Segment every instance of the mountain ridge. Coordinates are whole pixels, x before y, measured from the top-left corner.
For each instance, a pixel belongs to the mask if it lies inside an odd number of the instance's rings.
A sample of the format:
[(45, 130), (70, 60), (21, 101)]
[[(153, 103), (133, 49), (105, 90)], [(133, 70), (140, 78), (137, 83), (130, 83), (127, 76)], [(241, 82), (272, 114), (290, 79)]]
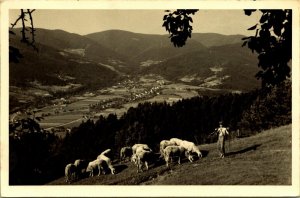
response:
[[(134, 75), (138, 74), (142, 75), (153, 72), (159, 75), (163, 74), (167, 78), (178, 81), (180, 79), (194, 75), (200, 80), (193, 83), (197, 85), (214, 76), (214, 72), (210, 69), (218, 64), (225, 64), (227, 69), (222, 72), (218, 72), (218, 77), (223, 78), (227, 76), (237, 76), (233, 79), (243, 83), (235, 83), (231, 79), (230, 88), (235, 84), (244, 86), (237, 86), (244, 90), (250, 90), (258, 86), (253, 75), (258, 71), (257, 64), (257, 58), (246, 47), (242, 49), (240, 42), (243, 35), (223, 35), (215, 33), (194, 33), (185, 46), (181, 48), (175, 48), (170, 41), (167, 35), (159, 35), (136, 33), (119, 30), (109, 30), (102, 32), (97, 32), (83, 36), (74, 33), (70, 33), (60, 29), (52, 30), (37, 28), (36, 35), (36, 44), (42, 47), (41, 52), (48, 57), (52, 56), (56, 53), (63, 55), (65, 61), (72, 61), (80, 64), (89, 63), (104, 67), (120, 75)], [(239, 79), (238, 77), (241, 72), (249, 74), (245, 78)], [(245, 67), (241, 70), (239, 64), (248, 64), (250, 67)], [(43, 71), (45, 69), (34, 67), (35, 69)], [(219, 44), (219, 46), (212, 46), (215, 44)], [(52, 47), (52, 51), (51, 49), (44, 46)], [(207, 44), (202, 44), (203, 40)], [(224, 83), (230, 79), (225, 79)]]

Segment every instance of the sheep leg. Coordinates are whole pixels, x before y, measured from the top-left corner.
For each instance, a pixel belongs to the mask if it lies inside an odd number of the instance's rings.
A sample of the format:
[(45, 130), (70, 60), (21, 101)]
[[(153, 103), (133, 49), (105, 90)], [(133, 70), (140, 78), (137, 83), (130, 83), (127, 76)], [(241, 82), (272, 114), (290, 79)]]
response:
[(162, 147), (160, 150), (160, 157), (158, 158), (163, 158), (164, 156), (164, 151)]
[(169, 162), (168, 164), (169, 160), (169, 156), (165, 156), (165, 158), (167, 169), (169, 166)]
[(149, 169), (148, 164), (148, 163), (149, 162), (145, 161), (146, 170), (148, 170)]
[(113, 169), (111, 169), (111, 174), (115, 174)]
[(98, 165), (98, 176), (102, 175), (101, 174), (101, 167), (102, 166)]
[(139, 173), (140, 165), (138, 159), (136, 159), (135, 163), (137, 167), (137, 173)]
[(76, 173), (72, 173), (72, 181), (76, 181)]
[(178, 164), (181, 164), (181, 158), (179, 156), (178, 160)]
[(111, 164), (109, 167), (110, 171), (111, 169), (111, 174), (115, 174), (115, 170)]
[(140, 160), (140, 171), (143, 172), (143, 164)]

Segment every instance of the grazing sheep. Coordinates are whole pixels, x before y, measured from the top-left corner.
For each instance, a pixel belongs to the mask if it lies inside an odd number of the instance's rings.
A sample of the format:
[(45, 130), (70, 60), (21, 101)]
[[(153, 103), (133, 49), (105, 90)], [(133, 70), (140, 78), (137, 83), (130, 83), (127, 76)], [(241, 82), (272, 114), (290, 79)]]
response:
[(115, 174), (115, 168), (112, 166), (111, 159), (106, 156), (107, 155), (104, 155), (108, 153), (112, 150), (108, 149), (106, 150), (100, 154), (97, 158), (98, 159), (102, 160), (106, 162), (108, 166), (111, 171), (111, 174)]
[(132, 148), (130, 147), (122, 147), (120, 151), (120, 162), (124, 160), (125, 162), (126, 158), (130, 158), (132, 155)]
[(86, 169), (86, 172), (89, 172), (89, 177), (93, 177), (94, 175), (94, 170), (97, 169), (98, 169), (98, 176), (100, 176), (102, 172), (103, 168), (103, 163), (105, 163), (104, 161), (100, 159), (96, 159), (96, 160), (89, 162), (89, 163)]
[(176, 145), (175, 144), (175, 143), (168, 140), (162, 140), (160, 143), (160, 158), (164, 157), (164, 149), (168, 146)]
[(178, 138), (171, 138), (170, 141), (173, 145), (180, 146), (180, 144), (181, 144), (183, 140), (182, 140)]
[(134, 154), (131, 156), (131, 162), (133, 162), (133, 163), (137, 164), (137, 156), (138, 155)]
[(190, 157), (186, 151), (186, 149), (184, 147), (180, 146), (176, 146), (172, 145), (174, 146), (167, 146), (164, 150), (164, 157), (166, 162), (166, 166), (169, 167), (169, 161), (172, 160), (173, 157), (178, 157), (178, 164), (182, 163), (181, 162), (181, 158), (185, 155), (190, 159)]
[(87, 164), (88, 166), (87, 161), (79, 159), (78, 159), (76, 160), (75, 160), (74, 164), (76, 168), (76, 176), (79, 178), (86, 170)]
[(202, 158), (202, 154), (198, 147), (192, 142), (190, 142), (185, 140), (181, 142), (180, 146), (184, 147), (189, 153), (197, 153), (197, 154), (199, 158)]
[(137, 148), (141, 147), (145, 150), (151, 150), (152, 151), (148, 145), (146, 144), (136, 144), (132, 146), (132, 153), (135, 154), (137, 149)]
[(153, 153), (151, 149), (144, 150), (144, 147), (139, 147), (136, 149), (136, 153), (132, 156), (136, 156), (136, 160), (135, 164), (137, 165), (137, 172), (143, 171), (143, 163), (146, 167), (146, 170), (150, 169), (149, 168), (148, 164), (150, 160), (151, 161), (153, 157)]
[(74, 180), (76, 179), (76, 166), (74, 164), (70, 163), (71, 164), (67, 164), (65, 168), (65, 174), (67, 184), (69, 181), (69, 183)]

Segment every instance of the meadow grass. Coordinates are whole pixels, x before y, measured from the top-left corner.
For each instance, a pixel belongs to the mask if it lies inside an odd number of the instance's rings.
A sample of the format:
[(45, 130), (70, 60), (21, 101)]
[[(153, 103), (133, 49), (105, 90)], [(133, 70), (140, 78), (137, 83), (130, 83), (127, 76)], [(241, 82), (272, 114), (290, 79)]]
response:
[[(110, 174), (81, 179), (71, 184), (76, 185), (141, 185), (139, 184), (148, 185), (291, 185), (292, 157), (291, 143), (292, 137), (291, 124), (277, 128), (264, 131), (254, 136), (232, 140), (229, 147), (228, 140), (226, 145), (227, 153), (226, 158), (220, 159), (218, 153), (216, 143), (201, 145), (199, 146), (204, 155), (203, 158), (191, 163), (186, 160), (180, 165), (173, 163), (170, 169), (165, 166), (164, 162), (150, 166), (150, 170), (140, 173), (136, 172), (136, 168), (131, 162), (114, 164), (118, 172), (115, 176)], [(59, 179), (49, 183), (49, 185), (58, 185), (65, 184), (63, 178)]]

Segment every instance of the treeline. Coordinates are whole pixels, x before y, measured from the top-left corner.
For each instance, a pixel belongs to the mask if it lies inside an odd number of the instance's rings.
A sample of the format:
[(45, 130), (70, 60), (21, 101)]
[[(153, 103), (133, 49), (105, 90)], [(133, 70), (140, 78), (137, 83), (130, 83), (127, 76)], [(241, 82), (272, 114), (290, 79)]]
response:
[(198, 145), (215, 141), (217, 139), (208, 135), (217, 127), (220, 120), (233, 134), (237, 129), (244, 135), (250, 135), (271, 127), (287, 124), (291, 122), (291, 83), (287, 81), (271, 89), (258, 90), (247, 93), (237, 94), (228, 94), (212, 97), (204, 96), (187, 99), (178, 102), (171, 105), (166, 103), (146, 103), (140, 104), (135, 108), (131, 108), (120, 118), (113, 114), (106, 117), (101, 116), (96, 122), (89, 120), (74, 128), (66, 135), (64, 139), (60, 139), (53, 134), (40, 131), (30, 132), (17, 136), (10, 136), (10, 184), (41, 184), (63, 175), (65, 165), (79, 158), (88, 160), (95, 159), (99, 153), (108, 148), (112, 149), (117, 158), (120, 148), (124, 146), (131, 146), (136, 143), (147, 143), (154, 151), (158, 152), (160, 140), (176, 137), (192, 141)]

